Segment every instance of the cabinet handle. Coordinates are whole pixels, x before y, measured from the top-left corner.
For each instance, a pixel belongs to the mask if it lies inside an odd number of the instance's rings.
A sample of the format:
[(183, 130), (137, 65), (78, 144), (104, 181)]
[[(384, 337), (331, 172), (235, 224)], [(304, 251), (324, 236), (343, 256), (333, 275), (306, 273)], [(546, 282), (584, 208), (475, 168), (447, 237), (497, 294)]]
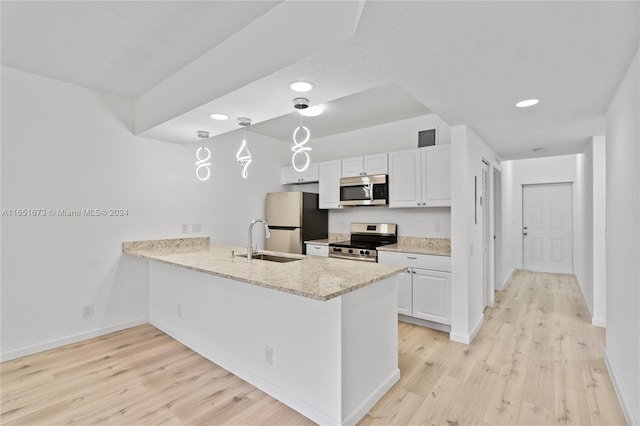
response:
[(416, 271), (414, 270), (411, 272), (414, 274), (416, 274)]
[(422, 203), (417, 203), (418, 206), (422, 205), (420, 204)]
[(406, 255), (407, 259), (415, 260), (418, 258), (415, 256), (407, 256)]
[(314, 249), (319, 249), (322, 247), (315, 246)]

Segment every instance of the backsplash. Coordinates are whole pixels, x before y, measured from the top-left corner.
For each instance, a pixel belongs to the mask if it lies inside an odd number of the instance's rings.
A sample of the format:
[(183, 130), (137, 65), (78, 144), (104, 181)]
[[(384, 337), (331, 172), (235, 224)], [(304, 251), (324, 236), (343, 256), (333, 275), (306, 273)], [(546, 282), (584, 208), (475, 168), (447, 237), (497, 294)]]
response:
[(451, 237), (451, 209), (447, 207), (441, 208), (397, 208), (391, 209), (387, 207), (355, 207), (329, 211), (329, 233), (338, 233), (349, 234), (351, 222), (382, 223), (394, 223), (398, 225), (398, 237), (425, 237), (441, 239), (447, 239)]

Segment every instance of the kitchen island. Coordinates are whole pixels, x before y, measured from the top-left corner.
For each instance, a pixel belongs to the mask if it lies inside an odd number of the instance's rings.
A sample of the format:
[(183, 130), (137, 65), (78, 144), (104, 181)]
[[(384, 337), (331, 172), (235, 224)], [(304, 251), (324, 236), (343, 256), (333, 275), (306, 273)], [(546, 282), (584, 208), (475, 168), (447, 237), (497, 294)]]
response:
[(210, 244), (207, 238), (125, 242), (124, 253), (149, 260), (149, 322), (200, 354), (320, 424), (356, 424), (399, 378), (397, 347), (397, 307), (396, 276), (407, 268), (352, 261), (277, 253), (298, 260), (282, 263), (256, 259), (249, 261), (236, 255), (246, 253), (244, 248)]

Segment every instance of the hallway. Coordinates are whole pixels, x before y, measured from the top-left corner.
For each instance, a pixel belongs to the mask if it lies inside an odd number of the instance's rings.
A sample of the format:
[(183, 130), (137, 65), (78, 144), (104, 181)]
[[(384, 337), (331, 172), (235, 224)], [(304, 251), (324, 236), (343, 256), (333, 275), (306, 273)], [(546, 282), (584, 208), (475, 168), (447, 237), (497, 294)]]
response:
[(496, 293), (495, 306), (485, 311), (485, 323), (470, 346), (449, 342), (447, 334), (400, 322), (399, 341), (401, 380), (371, 411), (360, 424), (387, 424), (530, 425), (571, 424), (578, 425), (622, 425), (626, 424), (604, 361), (605, 330), (591, 326), (590, 315), (574, 276), (521, 271), (515, 272), (506, 291)]

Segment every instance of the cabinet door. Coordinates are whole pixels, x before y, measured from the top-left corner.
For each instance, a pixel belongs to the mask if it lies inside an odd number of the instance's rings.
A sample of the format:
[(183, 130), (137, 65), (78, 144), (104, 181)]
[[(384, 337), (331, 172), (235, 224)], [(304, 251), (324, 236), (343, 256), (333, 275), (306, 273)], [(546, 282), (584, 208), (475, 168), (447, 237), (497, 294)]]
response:
[(303, 172), (301, 173), (302, 175), (302, 181), (306, 183), (314, 182), (318, 182), (319, 180), (319, 176), (318, 163), (311, 163), (307, 169)]
[(411, 316), (413, 307), (412, 306), (412, 268), (403, 273), (398, 275), (397, 278), (398, 307), (398, 313), (404, 315)]
[(352, 177), (359, 176), (363, 175), (363, 157), (355, 157), (342, 160), (342, 177)]
[(324, 162), (319, 163), (319, 208), (324, 209), (335, 209), (342, 208), (340, 201), (340, 189), (341, 167), (342, 163), (341, 160), (336, 160), (332, 161)]
[(302, 174), (298, 172), (291, 166), (287, 167), (283, 167), (281, 174), (281, 184), (288, 184), (299, 183), (302, 178)]
[(422, 188), (423, 192), (422, 197), (425, 205), (434, 207), (451, 206), (451, 149), (450, 144), (424, 148), (422, 154), (423, 176)]
[(363, 170), (365, 175), (371, 175), (388, 174), (388, 153), (378, 154), (373, 155), (365, 156), (363, 160)]
[(412, 305), (414, 317), (439, 323), (450, 325), (451, 321), (450, 314), (451, 310), (450, 281), (450, 274), (448, 273), (418, 269), (413, 269), (413, 296)]
[(417, 149), (394, 152), (389, 153), (389, 207), (418, 207), (422, 206), (421, 169), (421, 151)]

